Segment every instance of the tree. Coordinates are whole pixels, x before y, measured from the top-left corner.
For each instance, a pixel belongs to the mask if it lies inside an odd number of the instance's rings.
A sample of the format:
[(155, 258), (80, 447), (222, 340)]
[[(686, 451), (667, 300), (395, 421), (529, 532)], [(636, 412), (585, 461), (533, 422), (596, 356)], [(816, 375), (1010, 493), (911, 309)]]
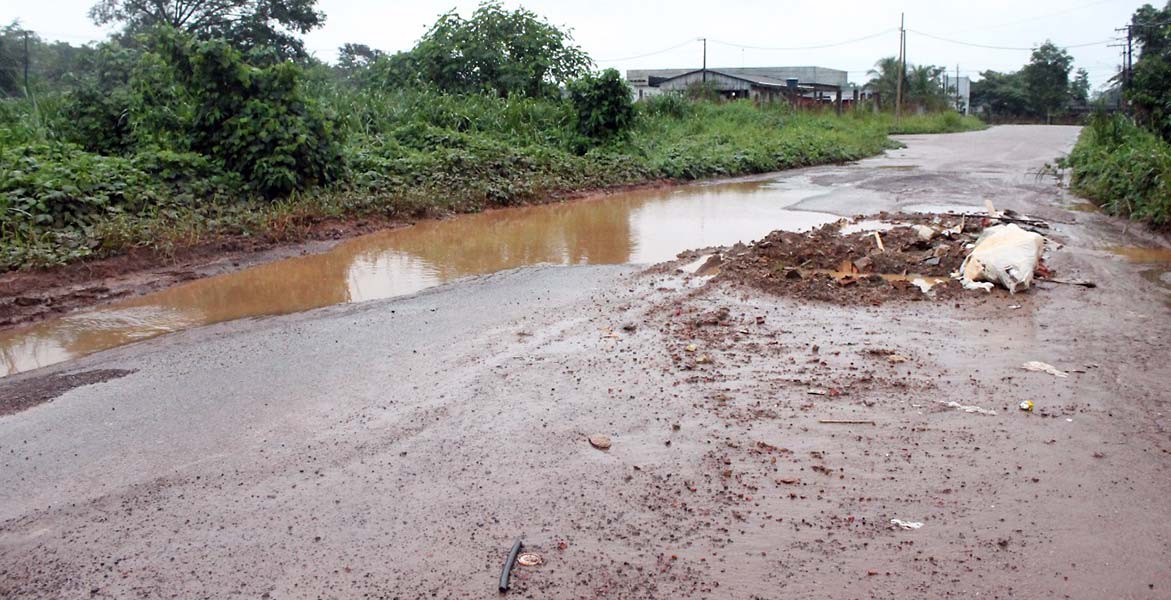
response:
[(1086, 107), (1089, 103), (1090, 85), (1088, 73), (1084, 68), (1079, 68), (1076, 73), (1076, 76), (1070, 85), (1070, 94), (1072, 105), (1079, 107)]
[(299, 36), (323, 25), (325, 16), (314, 8), (317, 0), (98, 0), (88, 14), (97, 25), (121, 23), (126, 34), (141, 33), (162, 24), (191, 34), (201, 39), (224, 39), (246, 54), (267, 50), (275, 53), (275, 59), (303, 59), (307, 56)]
[(1022, 70), (1027, 97), (1032, 111), (1039, 115), (1044, 115), (1047, 122), (1051, 122), (1052, 116), (1065, 108), (1068, 104), (1070, 84), (1069, 75), (1072, 65), (1072, 57), (1063, 49), (1059, 48), (1050, 41), (1046, 42), (1033, 50), (1030, 62)]
[(1023, 78), (1019, 72), (1003, 73), (991, 70), (987, 70), (980, 73), (980, 79), (972, 83), (971, 92), (971, 102), (974, 107), (979, 107), (994, 117), (1022, 117), (1030, 114), (1029, 104)]
[(942, 110), (948, 106), (948, 92), (943, 79), (945, 68), (932, 65), (920, 65), (910, 67), (906, 77), (905, 101), (926, 110)]
[(65, 42), (47, 42), (34, 33), (25, 30), (17, 20), (0, 29), (0, 97), (25, 95), (23, 76), (25, 61), (25, 39), (27, 34), (29, 55), (30, 87), (39, 91), (53, 91), (59, 89), (73, 77), (86, 57), (92, 55), (93, 48), (85, 46), (73, 46)]
[(386, 54), (380, 50), (374, 49), (365, 44), (347, 43), (339, 48), (337, 67), (345, 72), (352, 72), (370, 66)]
[[(885, 57), (876, 62), (875, 67), (867, 73), (871, 78), (865, 87), (872, 91), (879, 94), (880, 108), (893, 108), (897, 96), (900, 61), (895, 57)], [(904, 80), (906, 79), (904, 72)]]
[(1132, 17), (1131, 30), (1139, 49), (1139, 58), (1134, 64), (1130, 80), (1124, 84), (1124, 95), (1133, 105), (1139, 122), (1156, 132), (1166, 140), (1171, 141), (1171, 1), (1162, 9), (1156, 9), (1149, 4), (1140, 8)]
[(559, 94), (559, 86), (586, 73), (593, 62), (580, 48), (573, 44), (571, 35), (524, 8), (508, 12), (498, 2), (484, 2), (466, 21), (453, 11), (443, 14), (411, 52), (397, 54), (380, 63), (389, 83), (409, 85), (421, 82), (451, 93), (478, 93), (490, 91), (502, 97), (517, 94), (531, 97), (551, 97)]
[(587, 74), (569, 85), (570, 99), (575, 109), (577, 126), (580, 134), (591, 141), (600, 142), (621, 138), (627, 134), (635, 118), (632, 90), (616, 69), (608, 69), (597, 75)]

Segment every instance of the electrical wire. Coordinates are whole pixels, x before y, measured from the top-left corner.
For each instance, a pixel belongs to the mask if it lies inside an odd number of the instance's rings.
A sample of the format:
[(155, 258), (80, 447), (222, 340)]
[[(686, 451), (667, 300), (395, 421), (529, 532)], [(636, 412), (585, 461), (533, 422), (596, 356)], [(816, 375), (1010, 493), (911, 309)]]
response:
[(1097, 0), (1097, 1), (1068, 8), (1058, 11), (1024, 18), (1012, 21), (991, 25), (950, 32), (951, 33), (966, 33), (976, 31), (981, 31), (1001, 28), (1063, 15), (1083, 9), (1113, 2), (1115, 0)]
[(746, 45), (722, 41), (708, 38), (708, 41), (714, 43), (727, 46), (748, 49), (770, 51), (792, 51), (822, 49), (847, 45), (876, 38), (897, 31), (894, 27), (872, 34), (861, 37), (827, 44), (787, 47), (769, 47)]
[(610, 59), (596, 59), (596, 62), (600, 63), (619, 62), (653, 56), (665, 53), (685, 46), (693, 43), (697, 41), (696, 37), (670, 47), (644, 54)]
[[(908, 32), (936, 40), (954, 44), (986, 49), (1018, 51), (1030, 51), (1035, 49), (1035, 47), (1015, 47), (990, 45), (973, 43), (955, 40), (911, 29), (907, 29)], [(1063, 45), (1057, 44), (1058, 46), (1066, 49), (1088, 47), (1102, 45), (1114, 40), (1114, 38), (1109, 38), (1104, 40), (1088, 43), (1069, 45)]]

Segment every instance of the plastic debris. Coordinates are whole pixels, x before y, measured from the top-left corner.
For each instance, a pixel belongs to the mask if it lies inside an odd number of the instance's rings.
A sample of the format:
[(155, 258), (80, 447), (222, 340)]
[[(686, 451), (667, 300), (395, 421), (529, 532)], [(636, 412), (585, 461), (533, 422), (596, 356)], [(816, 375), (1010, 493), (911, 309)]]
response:
[(1040, 372), (1045, 372), (1060, 378), (1064, 378), (1068, 377), (1068, 373), (1060, 370), (1049, 364), (1037, 361), (1030, 361), (1022, 364), (1022, 368), (1029, 371)]
[[(931, 291), (935, 284), (922, 278), (916, 278), (911, 281), (911, 284), (917, 287), (925, 294), (930, 295)], [(934, 259), (938, 264), (938, 259)]]
[(895, 526), (904, 530), (916, 530), (923, 527), (923, 522), (918, 522), (906, 521), (895, 518), (890, 520), (890, 523)]
[(1034, 403), (1030, 400), (1027, 400), (1020, 402), (1019, 406), (1020, 410), (1029, 412), (1033, 411)]
[(978, 239), (972, 251), (964, 261), (958, 274), (965, 289), (983, 289), (989, 292), (993, 284), (998, 284), (1014, 293), (1027, 290), (1032, 283), (1033, 275), (1044, 249), (1045, 240), (1041, 235), (1026, 231), (1013, 223), (986, 228)]
[(994, 416), (997, 414), (995, 410), (986, 409), (976, 406), (962, 405), (953, 401), (945, 402), (939, 402), (948, 407), (957, 409), (967, 413), (973, 413)]
[(537, 566), (543, 563), (543, 558), (538, 554), (532, 552), (520, 554), (517, 558), (517, 564), (528, 567)]
[(609, 449), (611, 446), (611, 440), (608, 435), (598, 433), (588, 436), (589, 443), (596, 448), (603, 450)]

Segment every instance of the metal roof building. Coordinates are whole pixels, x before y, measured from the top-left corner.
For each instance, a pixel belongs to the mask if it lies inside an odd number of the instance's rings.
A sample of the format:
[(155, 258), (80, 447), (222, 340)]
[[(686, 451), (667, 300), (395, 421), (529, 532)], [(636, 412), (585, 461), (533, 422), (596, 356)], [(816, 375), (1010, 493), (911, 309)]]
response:
[(767, 101), (806, 99), (815, 102), (832, 99), (840, 110), (843, 90), (848, 84), (846, 71), (816, 67), (754, 67), (746, 68), (682, 69), (627, 70), (627, 79), (634, 89), (635, 97), (642, 98), (670, 91), (683, 91), (696, 84), (705, 83), (713, 87), (717, 93), (726, 98), (750, 98), (754, 100)]

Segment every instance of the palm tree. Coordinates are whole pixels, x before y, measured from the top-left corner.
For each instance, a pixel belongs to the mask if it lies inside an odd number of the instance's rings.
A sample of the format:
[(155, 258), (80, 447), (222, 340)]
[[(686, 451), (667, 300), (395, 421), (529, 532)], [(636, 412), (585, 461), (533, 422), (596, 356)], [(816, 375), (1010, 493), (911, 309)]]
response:
[[(885, 57), (876, 62), (875, 67), (867, 73), (871, 78), (865, 87), (875, 93), (879, 94), (880, 108), (889, 108), (894, 106), (897, 94), (900, 65), (899, 59), (895, 57)], [(904, 90), (907, 88), (904, 83)]]
[(931, 65), (911, 66), (907, 73), (905, 92), (905, 100), (925, 110), (942, 110), (948, 106), (948, 94), (943, 80), (944, 68)]

